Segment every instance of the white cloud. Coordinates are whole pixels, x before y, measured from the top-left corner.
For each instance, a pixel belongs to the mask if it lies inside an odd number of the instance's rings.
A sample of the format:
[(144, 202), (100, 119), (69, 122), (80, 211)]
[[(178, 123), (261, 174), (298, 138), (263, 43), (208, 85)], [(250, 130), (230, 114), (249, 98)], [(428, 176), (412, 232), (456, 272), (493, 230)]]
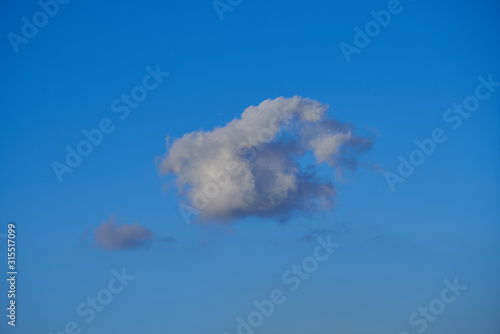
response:
[[(186, 134), (169, 145), (167, 153), (159, 162), (160, 173), (177, 175), (176, 182), (180, 193), (188, 200), (187, 204), (200, 211), (202, 218), (222, 220), (253, 215), (266, 216), (285, 215), (294, 210), (328, 209), (332, 207), (335, 193), (333, 184), (328, 180), (321, 180), (316, 175), (316, 165), (324, 163), (338, 170), (353, 169), (357, 166), (357, 154), (369, 149), (373, 141), (355, 135), (353, 127), (327, 118), (326, 111), (328, 107), (314, 100), (296, 96), (292, 98), (279, 97), (273, 100), (268, 99), (258, 105), (246, 108), (241, 117), (211, 131), (197, 131)], [(317, 164), (304, 167), (300, 160), (308, 151), (312, 151)]]

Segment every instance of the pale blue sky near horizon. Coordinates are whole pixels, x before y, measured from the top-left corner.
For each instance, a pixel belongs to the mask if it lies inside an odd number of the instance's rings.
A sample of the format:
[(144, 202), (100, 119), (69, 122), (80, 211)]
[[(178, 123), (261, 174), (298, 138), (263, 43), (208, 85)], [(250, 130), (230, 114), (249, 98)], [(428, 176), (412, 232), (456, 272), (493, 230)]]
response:
[[(236, 333), (237, 318), (253, 311), (252, 301), (266, 299), (274, 288), (284, 290), (288, 299), (254, 333), (418, 333), (408, 322), (408, 316), (440, 295), (444, 279), (458, 279), (469, 287), (424, 332), (429, 333), (499, 333), (500, 262), (500, 176), (500, 87), (455, 131), (442, 119), (445, 111), (474, 93), (480, 76), (500, 81), (500, 3), (492, 0), (449, 3), (445, 1), (401, 0), (402, 9), (348, 65), (338, 45), (342, 42), (353, 44), (355, 26), (362, 27), (372, 19), (370, 12), (387, 8), (388, 1), (334, 2), (244, 0), (220, 20), (211, 1), (194, 1), (95, 3), (70, 1), (15, 54), (7, 36), (9, 32), (20, 34), (23, 16), (30, 17), (41, 8), (32, 0), (24, 3), (4, 2), (0, 5), (0, 50), (1, 184), (0, 191), (2, 234), (10, 221), (16, 222), (18, 237), (18, 327), (12, 330), (6, 323), (5, 311), (0, 312), (1, 333), (60, 333), (68, 321), (76, 321), (84, 333)], [(341, 177), (330, 175), (337, 192), (335, 209), (318, 213), (295, 213), (285, 224), (273, 218), (248, 217), (218, 227), (185, 223), (178, 209), (177, 189), (166, 187), (169, 179), (159, 174), (155, 160), (166, 153), (166, 138), (175, 139), (193, 131), (214, 129), (240, 116), (244, 109), (269, 98), (297, 96), (308, 97), (330, 106), (327, 114), (377, 137), (372, 149), (360, 157), (363, 162), (396, 173), (399, 155), (406, 157), (415, 149), (414, 139), (430, 138), (433, 128), (443, 128), (449, 138), (392, 193), (381, 171), (362, 167)], [(85, 229), (97, 227), (113, 215), (119, 223), (139, 223), (172, 242), (153, 242), (149, 248), (109, 252), (91, 247), (89, 240), (78, 241)], [(342, 246), (294, 293), (280, 280), (283, 272), (312, 254), (317, 242), (303, 238), (308, 234), (338, 241)], [(106, 117), (117, 127), (60, 183), (50, 165), (55, 161), (64, 162), (67, 145), (74, 147), (83, 137), (81, 130), (95, 128)], [(88, 325), (75, 311), (78, 305), (107, 286), (113, 271), (123, 268), (136, 278)], [(158, 65), (169, 74), (123, 121), (110, 108), (112, 101), (141, 83), (147, 68)], [(2, 311), (7, 287), (3, 280), (0, 286)]]

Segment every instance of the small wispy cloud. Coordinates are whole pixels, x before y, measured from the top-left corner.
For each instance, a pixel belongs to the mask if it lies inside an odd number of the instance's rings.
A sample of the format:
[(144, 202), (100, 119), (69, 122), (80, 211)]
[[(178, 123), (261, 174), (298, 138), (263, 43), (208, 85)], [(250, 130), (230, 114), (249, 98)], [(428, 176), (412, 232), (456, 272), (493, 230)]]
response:
[[(112, 215), (109, 220), (104, 222), (99, 226), (93, 230), (93, 246), (102, 249), (110, 251), (127, 250), (146, 247), (157, 238), (155, 234), (152, 230), (137, 223), (129, 224), (118, 224)], [(168, 239), (166, 240), (170, 241), (172, 240)], [(85, 235), (89, 232), (87, 231)]]
[(312, 241), (317, 239), (318, 237), (330, 235), (337, 237), (341, 234), (348, 232), (349, 230), (347, 223), (343, 222), (340, 222), (332, 224), (330, 228), (318, 229), (310, 229), (309, 232), (302, 236), (301, 240), (304, 241)]

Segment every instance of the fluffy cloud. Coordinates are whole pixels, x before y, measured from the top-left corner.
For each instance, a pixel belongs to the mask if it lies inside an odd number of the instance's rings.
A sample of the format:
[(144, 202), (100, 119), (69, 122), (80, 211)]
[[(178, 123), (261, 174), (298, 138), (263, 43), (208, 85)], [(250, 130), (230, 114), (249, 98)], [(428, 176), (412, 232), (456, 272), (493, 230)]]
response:
[(109, 221), (105, 221), (93, 231), (93, 243), (95, 247), (101, 248), (107, 250), (118, 250), (133, 249), (146, 246), (156, 237), (153, 231), (147, 228), (142, 226), (138, 223), (128, 224), (123, 224), (119, 225), (114, 221), (114, 217), (112, 216)]
[[(352, 126), (327, 118), (326, 111), (328, 107), (315, 100), (296, 96), (292, 98), (281, 97), (265, 100), (257, 106), (251, 106), (245, 109), (241, 117), (211, 131), (197, 131), (186, 134), (169, 145), (167, 152), (159, 162), (160, 173), (175, 175), (179, 193), (188, 201), (182, 205), (183, 212), (200, 213), (204, 219), (224, 220), (250, 216), (285, 216), (293, 210), (311, 210), (333, 208), (335, 192), (332, 181), (320, 179), (317, 175), (317, 165), (324, 164), (338, 171), (354, 170), (358, 164), (357, 156), (371, 147), (373, 140), (356, 135)], [(307, 152), (312, 152), (313, 160), (307, 158)]]

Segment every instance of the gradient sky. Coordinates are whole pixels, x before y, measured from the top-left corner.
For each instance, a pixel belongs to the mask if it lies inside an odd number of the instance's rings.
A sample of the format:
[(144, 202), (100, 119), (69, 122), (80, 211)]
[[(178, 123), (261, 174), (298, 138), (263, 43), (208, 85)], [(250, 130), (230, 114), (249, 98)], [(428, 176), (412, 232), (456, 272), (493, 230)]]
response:
[[(245, 0), (220, 20), (211, 1), (169, 1), (98, 3), (72, 1), (60, 7), (58, 12), (16, 55), (7, 37), (9, 32), (20, 34), (23, 16), (30, 17), (41, 8), (33, 1), (1, 3), (1, 30), (0, 151), (1, 157), (0, 219), (5, 233), (8, 221), (17, 222), (18, 262), (18, 327), (7, 326), (4, 313), (0, 316), (1, 333), (60, 333), (68, 321), (76, 321), (84, 333), (106, 334), (151, 333), (236, 333), (237, 316), (246, 317), (253, 309), (252, 301), (266, 299), (274, 288), (286, 291), (287, 300), (255, 333), (338, 333), (342, 334), (417, 332), (408, 322), (408, 316), (440, 295), (444, 279), (457, 279), (469, 288), (427, 328), (426, 333), (498, 333), (500, 326), (499, 204), (500, 136), (500, 87), (455, 131), (442, 118), (446, 110), (475, 92), (479, 75), (500, 81), (500, 5), (498, 1), (400, 1), (404, 9), (348, 64), (339, 47), (340, 42), (353, 43), (355, 25), (361, 27), (371, 20), (370, 12), (387, 8), (387, 1), (339, 2)], [(161, 177), (154, 161), (166, 152), (166, 138), (181, 138), (185, 133), (222, 126), (264, 99), (296, 95), (312, 98), (330, 106), (328, 115), (377, 136), (373, 148), (361, 157), (364, 162), (395, 173), (399, 155), (406, 157), (416, 148), (413, 140), (428, 138), (435, 127), (445, 128), (448, 139), (393, 193), (380, 170), (365, 168), (340, 176), (330, 175), (337, 188), (336, 207), (330, 211), (312, 214), (296, 214), (284, 224), (273, 218), (245, 218), (217, 227), (185, 223), (177, 207), (180, 200), (168, 177)], [(112, 217), (121, 224), (140, 223), (160, 237), (146, 249), (107, 251), (93, 247), (89, 237), (81, 241), (82, 234)], [(83, 137), (81, 130), (95, 128), (104, 117), (112, 119), (117, 128), (60, 183), (50, 164), (65, 159), (67, 145), (74, 147)], [(332, 236), (342, 246), (294, 293), (280, 280), (283, 272), (312, 254), (317, 243), (303, 236)], [(113, 271), (123, 268), (136, 278), (88, 325), (74, 312), (78, 304), (107, 286)], [(110, 108), (111, 102), (141, 83), (147, 68), (158, 65), (170, 75), (123, 121)], [(7, 305), (7, 284), (1, 280), (1, 305)]]

